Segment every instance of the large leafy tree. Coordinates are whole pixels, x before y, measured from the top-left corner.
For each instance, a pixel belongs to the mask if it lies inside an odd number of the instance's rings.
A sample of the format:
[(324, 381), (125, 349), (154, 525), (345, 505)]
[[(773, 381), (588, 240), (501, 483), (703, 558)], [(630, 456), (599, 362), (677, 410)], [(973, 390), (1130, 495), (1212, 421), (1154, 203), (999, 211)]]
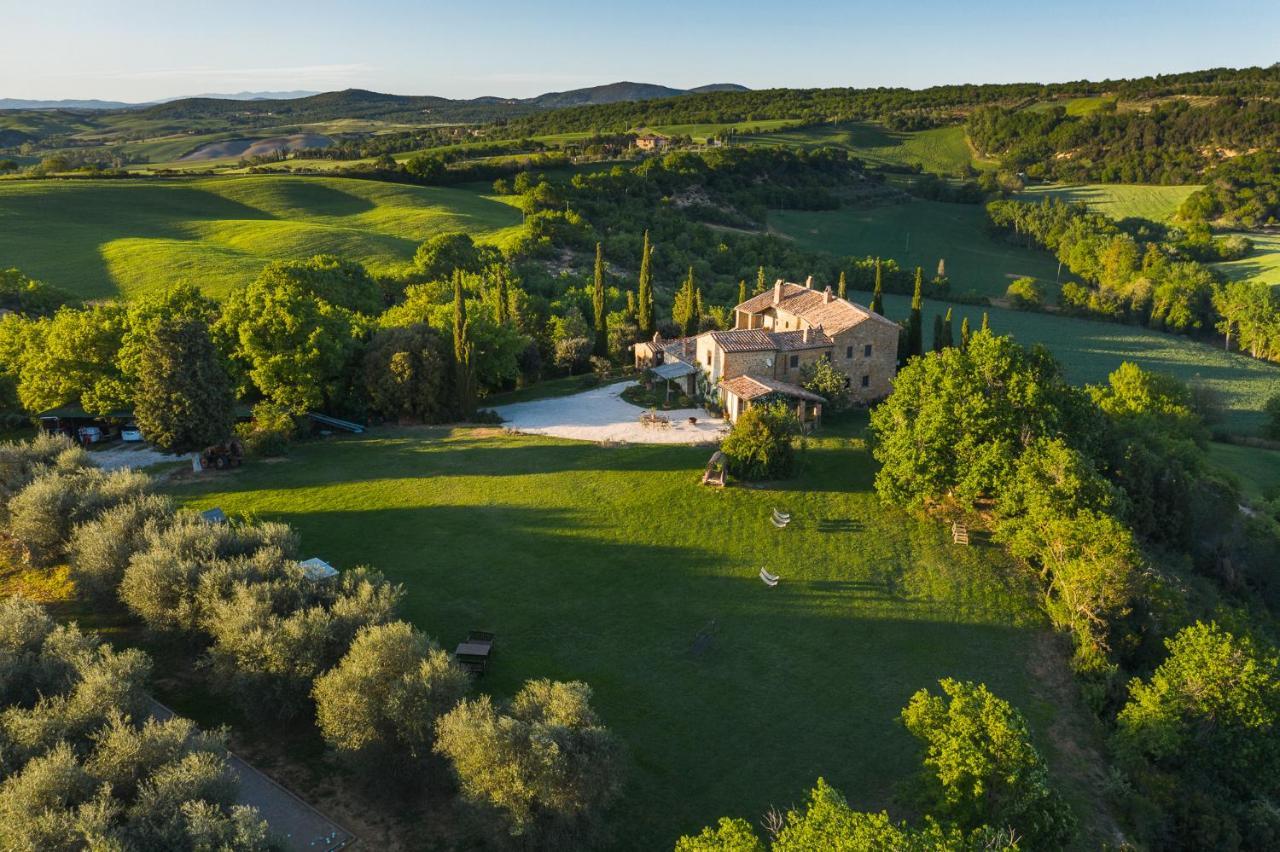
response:
[(322, 407), (345, 398), (365, 323), (349, 309), (329, 302), (310, 289), (287, 276), (264, 273), (256, 281), (228, 298), (215, 330), (246, 385), (254, 387), (269, 400), (296, 412)]
[(268, 263), (258, 278), (277, 286), (294, 285), (332, 305), (368, 315), (377, 314), (384, 306), (381, 290), (361, 264), (331, 255), (317, 255), (302, 261), (279, 261)]
[(598, 828), (601, 811), (619, 796), (622, 780), (619, 744), (590, 706), (590, 688), (581, 682), (528, 681), (506, 708), (498, 708), (488, 696), (465, 700), (437, 722), (435, 750), (449, 759), (466, 801), (498, 816), (511, 835), (565, 848), (589, 846)]
[(214, 344), (208, 327), (202, 320), (173, 318), (159, 320), (147, 326), (142, 353), (138, 363), (134, 411), (137, 424), (150, 442), (167, 451), (182, 452), (198, 449), (224, 440), (231, 432), (234, 421), (234, 392), (223, 358)]
[(889, 502), (920, 505), (950, 496), (966, 504), (999, 494), (1012, 476), (1020, 453), (1038, 437), (1064, 435), (1072, 395), (1051, 358), (1041, 350), (1026, 350), (1008, 338), (981, 331), (973, 336), (967, 349), (949, 348), (933, 357), (913, 359), (898, 374), (893, 395), (872, 411), (871, 426), (876, 438), (875, 456), (882, 466), (876, 477), (876, 491)]
[(450, 358), (448, 346), (440, 333), (425, 324), (418, 323), (405, 327), (382, 328), (373, 335), (363, 356), (362, 369), (363, 384), (371, 410), (386, 418), (430, 422), (444, 422), (452, 409)]
[(78, 404), (91, 414), (103, 414), (128, 408), (132, 401), (132, 385), (119, 364), (119, 354), (128, 325), (127, 310), (119, 304), (109, 303), (81, 309), (63, 307), (50, 318), (39, 320), (28, 328), (19, 375), (18, 393), (22, 406), (29, 411), (38, 412), (61, 406)]
[(1023, 716), (1007, 702), (991, 693), (984, 685), (947, 679), (940, 680), (941, 697), (923, 689), (914, 694), (901, 716), (907, 730), (924, 743), (924, 782), (931, 795), (936, 815), (952, 820), (964, 830), (977, 830), (984, 826), (1011, 827), (1034, 849), (1062, 847), (1074, 834), (1075, 820), (1065, 803), (1050, 785), (1046, 763), (1033, 744)]

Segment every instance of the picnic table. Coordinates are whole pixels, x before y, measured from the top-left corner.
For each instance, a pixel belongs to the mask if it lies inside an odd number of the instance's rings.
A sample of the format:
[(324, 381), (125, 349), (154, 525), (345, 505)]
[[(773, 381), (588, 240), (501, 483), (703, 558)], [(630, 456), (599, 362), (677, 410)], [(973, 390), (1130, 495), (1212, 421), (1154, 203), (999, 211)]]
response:
[(467, 639), (457, 645), (454, 654), (456, 660), (463, 668), (475, 674), (482, 674), (493, 651), (495, 639), (495, 634), (485, 631), (473, 631), (469, 632)]
[(670, 428), (671, 424), (670, 419), (666, 416), (658, 414), (654, 411), (650, 410), (641, 415), (639, 419), (642, 426), (647, 427)]

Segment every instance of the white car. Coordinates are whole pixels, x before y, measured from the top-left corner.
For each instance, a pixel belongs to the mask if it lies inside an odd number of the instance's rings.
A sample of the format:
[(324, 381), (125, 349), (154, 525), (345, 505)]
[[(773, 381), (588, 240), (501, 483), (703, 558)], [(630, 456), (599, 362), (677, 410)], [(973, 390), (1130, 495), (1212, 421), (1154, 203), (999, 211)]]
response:
[(122, 428), (120, 435), (123, 442), (140, 442), (144, 440), (141, 432), (136, 425), (131, 424)]

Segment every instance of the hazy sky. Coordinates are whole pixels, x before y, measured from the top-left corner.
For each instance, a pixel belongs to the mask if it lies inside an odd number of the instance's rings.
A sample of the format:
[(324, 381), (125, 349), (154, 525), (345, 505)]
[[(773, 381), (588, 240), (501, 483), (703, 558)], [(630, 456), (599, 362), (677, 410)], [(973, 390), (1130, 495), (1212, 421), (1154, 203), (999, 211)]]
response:
[(833, 0), (635, 0), (631, 2), (504, 0), (438, 3), (433, 0), (305, 0), (298, 2), (95, 0), (0, 0), (0, 98), (94, 98), (141, 101), (194, 93), (359, 87), (394, 93), (471, 97), (485, 94), (519, 96), (622, 80), (652, 82), (681, 87), (732, 81), (756, 88), (896, 85), (918, 87), (947, 82), (1057, 81), (1141, 75), (1222, 66), (1268, 65), (1280, 60), (1280, 2), (1087, 0), (1044, 3), (1036, 0), (852, 2)]

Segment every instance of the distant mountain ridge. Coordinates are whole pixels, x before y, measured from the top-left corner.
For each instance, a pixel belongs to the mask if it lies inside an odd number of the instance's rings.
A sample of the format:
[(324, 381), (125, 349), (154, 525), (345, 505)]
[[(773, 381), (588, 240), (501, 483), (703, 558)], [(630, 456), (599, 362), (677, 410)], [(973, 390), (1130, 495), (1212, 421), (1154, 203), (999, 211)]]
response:
[(552, 92), (528, 98), (481, 97), (470, 99), (452, 99), (440, 97), (395, 95), (356, 89), (319, 93), (303, 91), (273, 92), (243, 92), (232, 94), (206, 94), (142, 103), (89, 100), (54, 100), (48, 101), (0, 98), (0, 110), (39, 110), (62, 109), (112, 111), (137, 110), (160, 117), (194, 118), (203, 116), (246, 115), (256, 114), (315, 120), (339, 117), (422, 117), (423, 113), (443, 121), (467, 121), (518, 116), (533, 111), (575, 106), (598, 105), (675, 97), (695, 93), (722, 91), (750, 91), (746, 87), (729, 83), (712, 84), (689, 89), (679, 89), (657, 84), (623, 81), (614, 83), (559, 92)]

